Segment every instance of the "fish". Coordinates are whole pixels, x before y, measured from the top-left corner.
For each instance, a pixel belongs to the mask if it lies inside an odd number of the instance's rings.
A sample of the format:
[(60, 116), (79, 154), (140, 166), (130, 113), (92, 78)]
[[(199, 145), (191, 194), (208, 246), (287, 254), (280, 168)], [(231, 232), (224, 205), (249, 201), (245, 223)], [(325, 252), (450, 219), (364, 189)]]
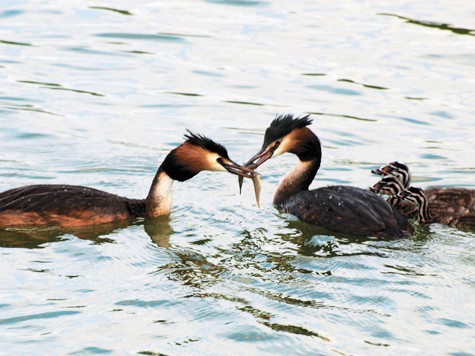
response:
[[(256, 200), (256, 205), (257, 203), (258, 208), (260, 208), (260, 202), (261, 182), (261, 176), (260, 174), (256, 172), (252, 172), (252, 179), (254, 187), (255, 196)], [(240, 189), (242, 185), (242, 183), (241, 182), (240, 185)]]

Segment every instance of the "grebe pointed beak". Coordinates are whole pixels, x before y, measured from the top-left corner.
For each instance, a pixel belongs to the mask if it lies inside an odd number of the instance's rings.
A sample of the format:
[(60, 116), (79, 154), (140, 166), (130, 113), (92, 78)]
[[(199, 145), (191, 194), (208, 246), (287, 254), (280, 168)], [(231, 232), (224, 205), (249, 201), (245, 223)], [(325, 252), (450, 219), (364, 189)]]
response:
[[(274, 153), (275, 149), (267, 148), (269, 149), (262, 149), (247, 162), (244, 166), (253, 170), (257, 168), (269, 159), (271, 158)], [(240, 195), (242, 191), (243, 179), (243, 178), (239, 177), (238, 181), (239, 185), (239, 189)]]
[(253, 174), (257, 174), (257, 173), (253, 171), (253, 169), (242, 166), (239, 165), (231, 161), (227, 162), (222, 162), (221, 165), (230, 173), (238, 175), (239, 177), (248, 178), (253, 178)]
[(269, 148), (267, 149), (263, 149), (261, 150), (248, 161), (245, 165), (245, 167), (248, 167), (252, 169), (255, 169), (261, 165), (273, 156), (274, 152), (274, 150)]

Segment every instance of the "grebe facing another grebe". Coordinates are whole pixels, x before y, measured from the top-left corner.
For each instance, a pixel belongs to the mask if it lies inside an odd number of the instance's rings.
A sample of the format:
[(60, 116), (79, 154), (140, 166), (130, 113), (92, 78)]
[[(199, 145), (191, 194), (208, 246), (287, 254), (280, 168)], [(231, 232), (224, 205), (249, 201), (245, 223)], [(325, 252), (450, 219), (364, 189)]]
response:
[(291, 115), (282, 115), (275, 118), (266, 130), (262, 149), (245, 165), (251, 168), (256, 168), (272, 157), (288, 152), (295, 154), (299, 159), (297, 166), (285, 176), (279, 185), (274, 196), (274, 205), (286, 212), (297, 216), (302, 220), (321, 226), (333, 231), (363, 236), (371, 236), (387, 238), (405, 237), (411, 233), (411, 227), (407, 220), (394, 210), (383, 198), (368, 190), (347, 186), (330, 186), (308, 191), (309, 186), (316, 175), (321, 163), (321, 145), (317, 136), (307, 127), (312, 122), (309, 116), (295, 118)]
[(171, 209), (172, 201), (172, 184), (175, 180), (183, 182), (190, 179), (203, 170), (218, 171), (226, 171), (247, 178), (254, 178), (254, 172), (247, 168), (235, 164), (229, 157), (225, 147), (203, 136), (189, 132), (185, 137), (186, 141), (168, 154), (155, 175), (150, 190), (146, 199), (130, 199), (88, 187), (69, 185), (35, 185), (16, 188), (0, 193), (0, 227), (27, 226), (42, 226), (49, 225), (63, 227), (78, 227), (108, 223), (141, 217), (156, 217), (169, 214)]

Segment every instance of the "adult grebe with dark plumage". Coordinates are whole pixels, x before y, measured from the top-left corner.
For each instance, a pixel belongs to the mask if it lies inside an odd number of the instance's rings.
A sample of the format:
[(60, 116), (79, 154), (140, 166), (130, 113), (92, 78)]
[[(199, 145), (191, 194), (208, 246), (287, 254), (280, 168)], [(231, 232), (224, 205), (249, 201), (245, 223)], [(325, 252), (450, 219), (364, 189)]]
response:
[(349, 186), (331, 186), (308, 190), (320, 166), (322, 153), (319, 138), (307, 127), (312, 122), (308, 115), (300, 118), (289, 115), (282, 115), (275, 118), (266, 130), (262, 149), (245, 165), (252, 169), (256, 168), (272, 157), (288, 152), (295, 154), (299, 159), (297, 166), (286, 175), (280, 183), (274, 195), (274, 205), (286, 212), (297, 216), (302, 220), (324, 227), (333, 231), (363, 236), (372, 236), (386, 238), (392, 238), (408, 236), (412, 230), (407, 220), (395, 211), (383, 198), (368, 190)]
[(0, 193), (0, 227), (25, 226), (41, 226), (50, 225), (62, 227), (76, 227), (108, 223), (141, 217), (156, 217), (169, 214), (172, 206), (172, 185), (175, 180), (183, 182), (190, 179), (203, 170), (216, 171), (226, 171), (247, 178), (253, 178), (253, 172), (249, 169), (238, 165), (230, 159), (225, 147), (203, 136), (189, 132), (185, 137), (185, 142), (170, 152), (160, 166), (153, 180), (148, 196), (144, 199), (132, 199), (115, 195), (89, 187), (70, 185), (33, 185), (13, 189)]

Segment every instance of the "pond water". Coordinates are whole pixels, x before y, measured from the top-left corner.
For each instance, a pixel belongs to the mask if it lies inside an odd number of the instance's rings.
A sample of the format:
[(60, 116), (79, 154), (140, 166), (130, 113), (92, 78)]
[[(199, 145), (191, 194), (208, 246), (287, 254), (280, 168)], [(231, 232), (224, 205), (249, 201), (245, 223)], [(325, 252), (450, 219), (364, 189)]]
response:
[[(369, 170), (395, 159), (410, 165), (415, 184), (423, 188), (436, 185), (475, 187), (475, 1), (295, 1), (234, 0), (90, 1), (2, 0), (0, 7), (0, 191), (28, 184), (66, 183), (90, 186), (128, 197), (145, 197), (156, 169), (167, 153), (182, 142), (186, 128), (206, 135), (225, 145), (234, 161), (244, 162), (261, 147), (264, 130), (277, 113), (312, 114), (312, 127), (323, 143), (323, 163), (312, 188), (335, 183), (367, 187), (377, 180)], [(281, 177), (296, 164), (296, 157), (283, 155), (260, 168), (263, 184), (260, 210), (256, 206), (249, 181), (240, 196), (236, 176), (203, 172), (188, 182), (175, 184), (173, 209), (169, 218), (61, 234), (51, 230), (6, 231), (0, 232), (0, 349), (2, 354), (46, 354), (241, 355), (261, 354), (340, 355), (410, 354), (475, 355), (475, 234), (440, 225), (416, 226), (414, 237), (394, 242), (332, 236), (272, 208), (272, 194)]]

